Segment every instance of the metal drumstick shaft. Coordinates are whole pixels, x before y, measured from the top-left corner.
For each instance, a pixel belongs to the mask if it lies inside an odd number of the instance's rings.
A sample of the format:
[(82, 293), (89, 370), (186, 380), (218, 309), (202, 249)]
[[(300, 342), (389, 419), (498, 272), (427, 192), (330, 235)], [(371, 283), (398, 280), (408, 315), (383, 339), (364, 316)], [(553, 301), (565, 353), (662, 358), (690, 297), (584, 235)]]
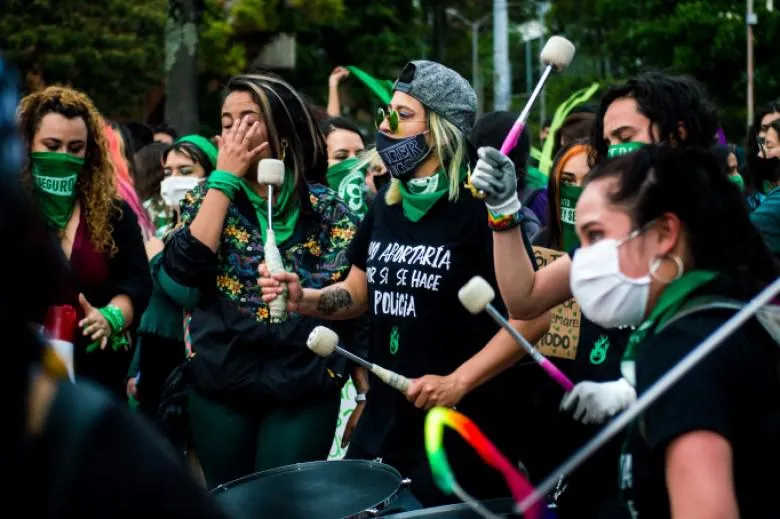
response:
[(552, 363), (546, 358), (517, 331), (509, 323), (495, 308), (492, 304), (488, 304), (485, 309), (488, 314), (514, 338), (521, 346), (534, 360), (541, 367), (557, 382), (568, 392), (574, 387), (572, 381), (565, 375)]

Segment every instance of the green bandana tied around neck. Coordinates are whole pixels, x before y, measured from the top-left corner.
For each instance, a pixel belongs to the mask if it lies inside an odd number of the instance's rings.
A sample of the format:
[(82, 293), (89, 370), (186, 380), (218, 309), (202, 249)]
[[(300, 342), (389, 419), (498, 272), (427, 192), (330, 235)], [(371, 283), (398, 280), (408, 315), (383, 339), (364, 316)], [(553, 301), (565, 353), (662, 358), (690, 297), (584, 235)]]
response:
[(701, 270), (687, 273), (666, 287), (646, 320), (638, 326), (636, 330), (630, 335), (621, 363), (621, 373), (632, 386), (636, 387), (636, 360), (638, 347), (649, 334), (653, 333), (656, 328), (671, 319), (683, 306), (693, 292), (712, 281), (718, 276), (718, 272)]
[(34, 183), (34, 193), (43, 218), (48, 225), (56, 229), (63, 229), (67, 224), (72, 214), (77, 196), (76, 185), (79, 174), (84, 165), (84, 159), (67, 153), (47, 152), (32, 152), (31, 157), (31, 166)]
[(660, 296), (656, 304), (645, 321), (631, 334), (623, 359), (633, 361), (636, 356), (636, 347), (647, 335), (655, 327), (662, 324), (675, 315), (691, 294), (717, 277), (719, 273), (712, 271), (700, 270), (687, 273), (666, 287)]
[(745, 192), (745, 185), (743, 177), (738, 173), (728, 175), (728, 179), (735, 184), (736, 184), (740, 192), (743, 193)]
[(640, 149), (646, 145), (645, 143), (637, 142), (628, 142), (626, 143), (617, 144), (609, 146), (607, 156), (610, 159), (631, 153), (636, 151)]
[(352, 157), (335, 164), (328, 168), (326, 176), (329, 187), (338, 193), (339, 197), (345, 202), (350, 210), (362, 218), (366, 213), (368, 209), (365, 199), (365, 168), (357, 169), (362, 159), (356, 157)]
[(561, 243), (563, 251), (570, 251), (579, 245), (579, 240), (576, 233), (575, 221), (576, 211), (576, 204), (583, 190), (582, 187), (566, 183), (562, 183), (559, 188), (560, 190), (560, 211), (561, 233)]
[[(295, 229), (300, 213), (300, 205), (295, 196), (294, 174), (288, 170), (285, 174), (285, 178), (281, 188), (275, 187), (274, 192), (279, 191), (276, 203), (273, 209), (273, 230), (276, 238), (276, 242), (279, 246), (291, 237)], [(255, 210), (260, 226), (263, 239), (265, 242), (268, 224), (267, 201), (263, 196), (258, 195), (246, 181), (242, 181), (241, 186)]]
[[(415, 222), (419, 221), (449, 190), (449, 179), (445, 171), (441, 170), (436, 174), (429, 177), (418, 179), (411, 179), (406, 182), (399, 182), (399, 186), (402, 199), (402, 206), (404, 214), (410, 221)], [(465, 179), (466, 171), (461, 170), (461, 177)]]

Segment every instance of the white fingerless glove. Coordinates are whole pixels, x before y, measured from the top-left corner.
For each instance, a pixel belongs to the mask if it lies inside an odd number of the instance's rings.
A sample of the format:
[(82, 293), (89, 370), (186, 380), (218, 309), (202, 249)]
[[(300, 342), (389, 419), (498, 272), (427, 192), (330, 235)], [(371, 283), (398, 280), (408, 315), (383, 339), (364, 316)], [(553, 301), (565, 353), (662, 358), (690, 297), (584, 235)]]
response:
[(560, 409), (569, 413), (574, 408), (573, 418), (584, 424), (601, 424), (609, 418), (631, 405), (636, 399), (635, 389), (623, 378), (622, 378), (616, 381), (599, 383), (587, 381), (576, 384), (574, 388), (562, 398)]

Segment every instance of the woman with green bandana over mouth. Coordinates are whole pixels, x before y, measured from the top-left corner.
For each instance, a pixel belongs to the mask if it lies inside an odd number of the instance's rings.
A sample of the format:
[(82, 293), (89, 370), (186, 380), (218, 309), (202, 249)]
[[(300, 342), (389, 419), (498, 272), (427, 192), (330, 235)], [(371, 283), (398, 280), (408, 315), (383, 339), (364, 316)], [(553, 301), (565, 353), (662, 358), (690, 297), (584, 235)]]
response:
[[(351, 367), (343, 358), (322, 359), (305, 347), (308, 334), (323, 321), (292, 312), (281, 318), (272, 317), (257, 285), (258, 267), (265, 259), (265, 241), (268, 231), (268, 189), (257, 181), (258, 163), (270, 157), (283, 161), (285, 168), (283, 184), (272, 191), (272, 224), (284, 266), (299, 273), (306, 287), (323, 288), (344, 279), (350, 267), (345, 253), (357, 229), (357, 218), (329, 187), (311, 182), (325, 180), (327, 161), (326, 143), (305, 101), (292, 86), (273, 75), (238, 75), (229, 81), (221, 110), (222, 131), (214, 170), (182, 199), (180, 226), (167, 238), (157, 278), (165, 291), (196, 292), (189, 329), (193, 353), (187, 364), (189, 415), (194, 445), (209, 488), (258, 471), (301, 462), (326, 460), (336, 430), (342, 388)], [(347, 320), (337, 328), (346, 346), (363, 356), (368, 347), (354, 338), (356, 320)], [(356, 373), (356, 386), (364, 392), (363, 382)]]
[(344, 117), (332, 117), (324, 121), (321, 125), (321, 129), (325, 137), (328, 150), (328, 168), (326, 176), (328, 186), (339, 194), (352, 212), (362, 219), (368, 210), (368, 199), (369, 191), (366, 183), (368, 163), (362, 158), (365, 148), (365, 143), (358, 127)]
[(147, 305), (151, 291), (151, 283), (140, 229), (134, 213), (118, 196), (114, 168), (111, 162), (100, 116), (89, 98), (80, 92), (65, 87), (50, 87), (23, 98), (20, 107), (20, 125), (29, 153), (29, 163), (21, 178), (31, 190), (36, 206), (60, 248), (63, 260), (70, 268), (70, 274), (60, 295), (60, 303), (72, 305), (79, 313), (79, 328), (74, 349), (75, 377), (92, 378), (122, 398), (125, 392), (125, 376), (130, 360), (128, 332), (134, 328)]
[[(451, 501), (434, 484), (424, 449), (424, 410), (436, 405), (455, 406), (475, 421), (506, 454), (516, 460), (515, 432), (523, 425), (514, 413), (501, 413), (500, 403), (515, 392), (516, 371), (512, 367), (523, 355), (521, 348), (485, 314), (472, 315), (460, 304), (456, 292), (477, 273), (494, 282), (491, 231), (485, 224), (485, 205), (463, 189), (469, 173), (467, 137), (475, 120), (476, 94), (463, 77), (440, 64), (423, 60), (408, 62), (396, 83), (390, 105), (378, 110), (376, 149), (393, 180), (380, 190), (351, 245), (348, 256), (352, 265), (346, 280), (324, 290), (302, 289), (300, 272), (269, 276), (266, 270), (260, 280), (266, 302), (279, 295), (282, 281), (287, 282), (289, 310), (335, 321), (369, 312), (371, 319), (371, 350), (368, 360), (414, 379), (405, 395), (376, 380), (371, 383), (365, 408), (352, 438), (347, 458), (381, 459), (412, 479), (411, 493), (427, 507)], [(467, 491), (480, 498), (501, 497), (508, 492), (495, 472), (482, 465), (468, 446), (457, 440), (447, 454), (455, 460), (457, 477)], [(548, 328), (549, 318), (543, 316), (533, 322), (512, 322), (531, 342), (538, 340)], [(517, 229), (519, 219), (512, 218), (491, 222), (502, 229)]]
[[(656, 72), (642, 74), (610, 89), (602, 99), (593, 128), (589, 164), (593, 166), (619, 156), (632, 153), (646, 144), (661, 143), (678, 148), (709, 148), (718, 128), (716, 111), (700, 85), (690, 78), (671, 76)], [(522, 261), (527, 254), (519, 232), (494, 233), (494, 259), (500, 291), (512, 315), (518, 318), (531, 319), (571, 299), (570, 276), (573, 250), (535, 272)], [(608, 382), (581, 381), (561, 401), (562, 410), (573, 413), (576, 420), (592, 424), (601, 424), (636, 400), (636, 390), (624, 377)], [(500, 195), (514, 191), (514, 165), (496, 149), (482, 148), (472, 183), (487, 193), (488, 209), (494, 211), (511, 205), (509, 197)], [(579, 517), (580, 511), (565, 506), (565, 492), (559, 502), (559, 513), (563, 516)], [(619, 326), (608, 321), (601, 325), (607, 328)], [(594, 235), (604, 230), (592, 230)], [(586, 225), (584, 232), (591, 232)]]

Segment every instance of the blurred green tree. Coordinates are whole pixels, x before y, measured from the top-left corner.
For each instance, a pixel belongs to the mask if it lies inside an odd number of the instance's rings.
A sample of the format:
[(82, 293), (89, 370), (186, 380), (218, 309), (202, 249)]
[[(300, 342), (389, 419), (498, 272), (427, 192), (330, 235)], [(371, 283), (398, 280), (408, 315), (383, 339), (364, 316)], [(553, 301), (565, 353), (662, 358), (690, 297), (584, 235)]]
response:
[(165, 0), (89, 0), (4, 0), (0, 6), (0, 48), (7, 59), (19, 69), (23, 79), (25, 92), (53, 83), (66, 84), (85, 91), (104, 112), (113, 117), (134, 116), (143, 111), (147, 93), (151, 87), (159, 85), (162, 79), (164, 55), (163, 42), (163, 29), (166, 15)]
[[(620, 0), (595, 0), (591, 2), (572, 0), (555, 0), (547, 21), (553, 30), (567, 35), (578, 47), (578, 55), (574, 60), (583, 60), (595, 65), (592, 69), (596, 76), (603, 78), (625, 78), (639, 71), (652, 68), (693, 76), (703, 83), (718, 105), (722, 124), (730, 141), (741, 142), (745, 133), (746, 111), (746, 43), (745, 2), (731, 0), (638, 0), (631, 2)], [(755, 97), (758, 103), (777, 98), (780, 80), (773, 72), (780, 64), (780, 55), (774, 50), (780, 34), (780, 11), (767, 11), (764, 2), (756, 2), (758, 24), (755, 28)]]

